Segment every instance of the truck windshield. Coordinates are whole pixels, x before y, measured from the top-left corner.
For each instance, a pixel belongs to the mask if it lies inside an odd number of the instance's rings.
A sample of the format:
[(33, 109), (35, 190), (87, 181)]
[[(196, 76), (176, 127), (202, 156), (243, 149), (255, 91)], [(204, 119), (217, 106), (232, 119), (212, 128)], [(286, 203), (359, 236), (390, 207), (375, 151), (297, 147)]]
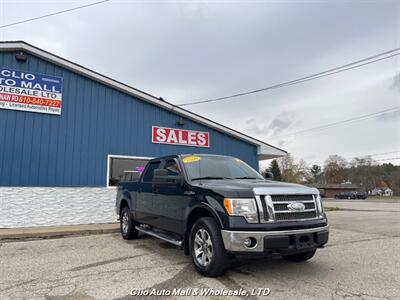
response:
[(254, 179), (263, 180), (263, 177), (256, 171), (244, 162), (241, 160), (233, 157), (217, 156), (187, 156), (182, 159), (191, 180), (210, 179)]

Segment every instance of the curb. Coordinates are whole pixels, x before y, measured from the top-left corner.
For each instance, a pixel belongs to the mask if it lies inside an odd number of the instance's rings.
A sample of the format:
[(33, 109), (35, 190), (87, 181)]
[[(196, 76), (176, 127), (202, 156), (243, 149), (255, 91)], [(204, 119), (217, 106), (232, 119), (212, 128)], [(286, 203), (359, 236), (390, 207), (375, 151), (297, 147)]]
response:
[(69, 236), (77, 236), (112, 233), (115, 233), (119, 231), (119, 223), (113, 223), (109, 224), (98, 224), (76, 225), (54, 226), (39, 227), (23, 228), (0, 229), (0, 241), (2, 242), (24, 240), (40, 239), (59, 238)]

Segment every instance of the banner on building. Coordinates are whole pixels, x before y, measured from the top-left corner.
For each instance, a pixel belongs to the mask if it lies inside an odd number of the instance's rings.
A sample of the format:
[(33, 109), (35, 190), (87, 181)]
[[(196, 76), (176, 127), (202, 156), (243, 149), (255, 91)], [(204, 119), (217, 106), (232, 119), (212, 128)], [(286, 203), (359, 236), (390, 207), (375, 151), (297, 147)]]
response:
[(188, 146), (201, 147), (209, 147), (210, 142), (209, 139), (209, 133), (205, 132), (189, 130), (185, 130), (181, 129), (152, 126), (152, 142), (154, 143), (176, 145)]
[(62, 78), (60, 77), (52, 76), (30, 72), (14, 70), (4, 67), (0, 67), (0, 109), (4, 109), (25, 111), (50, 114), (61, 115), (62, 99)]

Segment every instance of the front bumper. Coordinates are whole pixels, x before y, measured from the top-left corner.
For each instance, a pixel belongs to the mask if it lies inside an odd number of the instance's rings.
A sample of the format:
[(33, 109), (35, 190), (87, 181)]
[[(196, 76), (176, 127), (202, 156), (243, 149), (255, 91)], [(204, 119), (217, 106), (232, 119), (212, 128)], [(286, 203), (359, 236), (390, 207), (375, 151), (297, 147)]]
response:
[[(329, 235), (329, 225), (321, 227), (295, 230), (275, 231), (237, 231), (221, 230), (221, 233), (225, 248), (229, 252), (270, 252), (303, 251), (309, 248), (317, 248), (327, 243)], [(244, 241), (249, 238), (256, 242), (249, 247), (245, 246)]]

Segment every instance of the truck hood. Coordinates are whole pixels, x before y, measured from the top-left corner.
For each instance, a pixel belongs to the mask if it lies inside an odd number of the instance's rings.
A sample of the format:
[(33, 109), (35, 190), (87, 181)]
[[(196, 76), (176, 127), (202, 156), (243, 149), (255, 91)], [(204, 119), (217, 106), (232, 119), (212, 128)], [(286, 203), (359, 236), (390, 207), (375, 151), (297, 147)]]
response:
[(317, 194), (319, 190), (301, 185), (289, 183), (265, 180), (232, 179), (228, 179), (224, 180), (204, 180), (191, 184), (200, 188), (208, 189), (225, 197), (254, 197), (255, 194), (263, 195), (268, 194), (275, 194), (279, 195), (288, 194)]

